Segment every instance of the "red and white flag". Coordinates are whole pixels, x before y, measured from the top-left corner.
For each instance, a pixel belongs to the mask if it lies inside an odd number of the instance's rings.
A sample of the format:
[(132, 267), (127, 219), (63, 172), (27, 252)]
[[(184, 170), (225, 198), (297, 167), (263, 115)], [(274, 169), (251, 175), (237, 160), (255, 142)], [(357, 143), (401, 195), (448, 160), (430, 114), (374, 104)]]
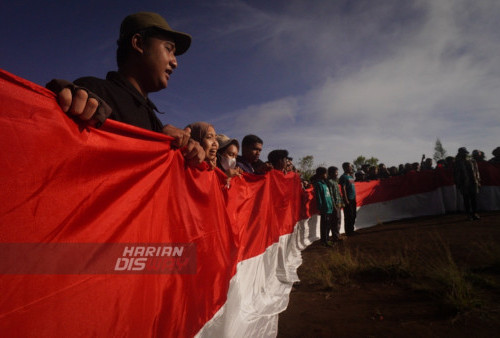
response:
[[(231, 189), (225, 188), (226, 178), (223, 172), (186, 168), (180, 151), (171, 150), (168, 136), (109, 120), (99, 129), (87, 127), (74, 121), (61, 111), (51, 91), (0, 70), (0, 291), (0, 335), (22, 337), (112, 336), (193, 337), (276, 336), (278, 314), (285, 309), (293, 282), (298, 281), (296, 270), (301, 263), (300, 250), (319, 238), (319, 221), (311, 191), (303, 192), (298, 175), (273, 171), (263, 176), (245, 175), (231, 179)], [(357, 228), (371, 226), (381, 221), (446, 212), (460, 207), (449, 172), (434, 172), (356, 185), (359, 206)], [(491, 210), (498, 210), (500, 198), (499, 167), (483, 163), (480, 167), (484, 186), (479, 200)]]

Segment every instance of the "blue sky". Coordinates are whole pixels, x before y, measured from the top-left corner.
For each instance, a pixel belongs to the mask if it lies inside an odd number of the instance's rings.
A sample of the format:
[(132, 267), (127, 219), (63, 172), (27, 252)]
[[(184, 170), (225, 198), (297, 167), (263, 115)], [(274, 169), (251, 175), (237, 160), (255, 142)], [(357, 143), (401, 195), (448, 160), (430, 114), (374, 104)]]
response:
[(174, 29), (189, 33), (194, 37), (190, 51), (178, 58), (179, 67), (174, 73), (166, 90), (154, 94), (150, 97), (164, 114), (159, 116), (162, 121), (181, 127), (196, 121), (206, 121), (214, 124), (216, 131), (240, 139), (250, 132), (264, 138), (263, 160), (271, 149), (287, 148), (295, 159), (313, 154), (316, 164), (340, 165), (359, 156), (376, 157), (388, 165), (419, 161), (423, 153), (432, 157), (435, 140), (439, 137), (448, 153), (454, 156), (459, 146), (483, 150), (490, 159), (491, 151), (500, 144), (500, 13), (500, 2), (496, 0), (421, 0), (417, 1), (373, 0), (201, 1), (55, 1), (20, 1), (0, 4), (1, 51), (0, 68), (42, 85), (54, 78), (73, 80), (81, 76), (105, 77), (107, 71), (116, 69), (115, 54), (119, 25), (126, 15), (139, 11), (154, 11), (163, 15)]

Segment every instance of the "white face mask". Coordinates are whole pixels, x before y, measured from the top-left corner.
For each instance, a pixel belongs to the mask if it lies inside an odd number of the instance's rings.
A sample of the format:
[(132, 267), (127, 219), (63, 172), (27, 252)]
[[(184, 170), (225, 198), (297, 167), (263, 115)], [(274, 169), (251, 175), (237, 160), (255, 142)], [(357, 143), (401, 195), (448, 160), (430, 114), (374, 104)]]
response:
[(226, 170), (233, 169), (236, 167), (236, 158), (232, 157), (230, 158), (225, 156), (221, 156), (221, 163), (222, 167)]

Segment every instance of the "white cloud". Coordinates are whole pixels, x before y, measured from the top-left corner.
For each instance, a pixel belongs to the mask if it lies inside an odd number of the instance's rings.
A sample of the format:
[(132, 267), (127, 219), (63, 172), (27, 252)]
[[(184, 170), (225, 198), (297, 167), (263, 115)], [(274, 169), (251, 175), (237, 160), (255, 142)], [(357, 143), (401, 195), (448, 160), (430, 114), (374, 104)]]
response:
[(274, 131), (276, 127), (293, 124), (298, 110), (297, 99), (293, 98), (285, 98), (271, 102), (265, 103), (261, 105), (247, 107), (246, 109), (235, 113), (236, 116), (233, 127), (238, 131), (243, 130), (253, 130), (263, 132)]
[[(301, 20), (297, 18), (296, 6), (289, 12), (274, 17), (276, 25), (266, 24), (270, 29), (260, 53), (270, 52), (267, 56), (281, 61), (280, 65), (295, 67), (302, 76), (310, 75), (310, 89), (295, 97), (278, 98), (274, 101), (250, 106), (229, 114), (235, 117), (237, 133), (246, 130), (262, 135), (270, 148), (287, 148), (298, 156), (312, 154), (321, 162), (336, 164), (354, 159), (357, 155), (374, 156), (389, 164), (418, 161), (422, 153), (431, 156), (437, 136), (451, 155), (460, 145), (483, 149), (487, 154), (497, 145), (500, 122), (500, 39), (495, 19), (500, 15), (500, 6), (497, 1), (430, 1), (417, 1), (401, 10), (399, 1), (386, 1), (381, 8), (364, 1), (364, 7), (348, 12), (319, 13), (314, 11), (340, 10), (332, 5), (318, 5), (315, 1)], [(344, 50), (356, 53), (350, 59)]]

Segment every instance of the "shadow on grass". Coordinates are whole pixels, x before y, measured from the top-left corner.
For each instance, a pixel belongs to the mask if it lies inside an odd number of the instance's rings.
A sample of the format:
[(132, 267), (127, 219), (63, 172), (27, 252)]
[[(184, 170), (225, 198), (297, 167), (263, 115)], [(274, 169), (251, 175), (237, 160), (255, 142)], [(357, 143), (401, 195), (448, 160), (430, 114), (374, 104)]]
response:
[(459, 263), (452, 253), (449, 245), (436, 234), (432, 234), (433, 238), (426, 246), (417, 246), (416, 241), (408, 240), (398, 245), (390, 255), (382, 256), (373, 253), (360, 251), (359, 247), (351, 247), (348, 243), (330, 250), (325, 254), (324, 258), (314, 263), (308, 270), (308, 275), (307, 279), (310, 285), (322, 290), (339, 291), (347, 287), (361, 287), (366, 284), (373, 283), (397, 284), (413, 292), (421, 294), (433, 300), (441, 311), (454, 320), (474, 311), (480, 315), (487, 315), (489, 296), (491, 292), (500, 293), (500, 289), (497, 281), (500, 273), (500, 246), (497, 242), (475, 243), (471, 245), (471, 251), (482, 264), (474, 267)]

